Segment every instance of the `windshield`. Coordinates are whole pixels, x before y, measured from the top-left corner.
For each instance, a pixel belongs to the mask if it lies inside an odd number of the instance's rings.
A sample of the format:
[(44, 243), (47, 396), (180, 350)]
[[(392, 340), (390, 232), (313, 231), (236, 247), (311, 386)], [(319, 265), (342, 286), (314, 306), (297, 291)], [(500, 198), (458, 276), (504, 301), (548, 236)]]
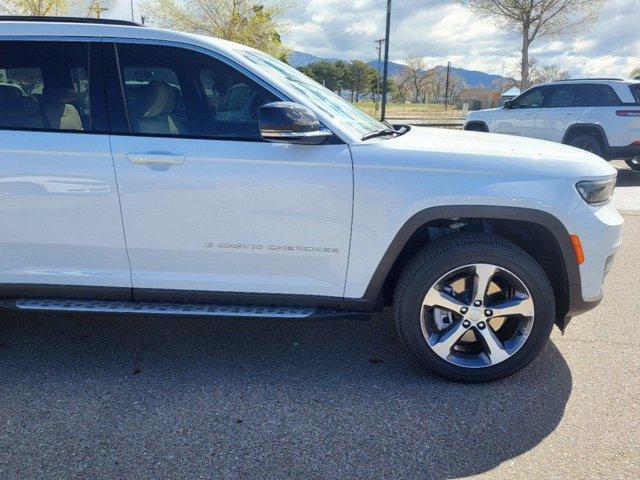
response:
[(266, 54), (254, 51), (240, 50), (239, 53), (257, 65), (261, 69), (285, 82), (303, 95), (329, 117), (353, 130), (360, 136), (370, 132), (388, 128), (387, 126), (377, 121), (342, 98), (300, 72), (294, 68)]

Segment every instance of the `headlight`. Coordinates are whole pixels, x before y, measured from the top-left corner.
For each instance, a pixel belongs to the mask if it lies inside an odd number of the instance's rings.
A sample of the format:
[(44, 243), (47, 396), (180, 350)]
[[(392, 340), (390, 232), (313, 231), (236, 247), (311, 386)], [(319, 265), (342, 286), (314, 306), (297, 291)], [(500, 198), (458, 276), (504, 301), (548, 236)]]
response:
[(585, 201), (590, 204), (602, 204), (608, 202), (613, 194), (616, 182), (616, 178), (602, 181), (585, 181), (579, 182), (576, 186), (577, 190)]

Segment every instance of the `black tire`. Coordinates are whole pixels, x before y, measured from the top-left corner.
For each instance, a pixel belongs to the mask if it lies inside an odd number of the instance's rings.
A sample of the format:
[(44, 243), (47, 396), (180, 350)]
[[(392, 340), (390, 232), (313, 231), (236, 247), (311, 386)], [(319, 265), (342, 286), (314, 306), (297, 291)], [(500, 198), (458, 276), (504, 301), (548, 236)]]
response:
[(577, 135), (571, 139), (568, 143), (571, 146), (585, 150), (595, 154), (601, 157), (604, 157), (604, 146), (602, 141), (599, 135), (595, 133), (591, 133), (587, 134), (581, 134)]
[[(464, 382), (487, 382), (507, 377), (522, 369), (536, 357), (547, 342), (554, 324), (555, 314), (555, 299), (552, 287), (545, 273), (537, 262), (516, 245), (499, 237), (485, 234), (457, 234), (437, 241), (418, 252), (404, 269), (397, 284), (394, 297), (395, 320), (400, 337), (408, 350), (426, 370), (436, 375), (450, 380)], [(437, 355), (429, 346), (422, 332), (422, 302), (427, 292), (441, 277), (454, 268), (468, 265), (473, 263), (489, 263), (508, 270), (519, 276), (530, 292), (535, 309), (535, 317), (530, 335), (521, 348), (508, 359), (494, 365), (481, 368), (468, 368), (455, 365)]]
[(638, 158), (625, 160), (625, 162), (629, 167), (630, 168), (635, 171), (640, 171), (640, 157), (639, 156)]
[(484, 125), (476, 123), (474, 123), (467, 125), (468, 126), (464, 129), (467, 131), (486, 132), (487, 134), (488, 130)]

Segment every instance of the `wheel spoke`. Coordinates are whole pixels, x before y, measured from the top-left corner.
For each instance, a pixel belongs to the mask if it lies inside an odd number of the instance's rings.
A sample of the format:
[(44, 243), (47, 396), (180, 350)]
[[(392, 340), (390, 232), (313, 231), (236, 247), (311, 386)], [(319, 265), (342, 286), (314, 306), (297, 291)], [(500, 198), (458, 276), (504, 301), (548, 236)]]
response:
[(454, 298), (453, 296), (433, 288), (427, 293), (423, 302), (423, 306), (430, 307), (437, 307), (449, 310), (458, 313), (460, 309), (467, 306), (466, 304)]
[(481, 330), (477, 330), (480, 334), (487, 351), (486, 353), (492, 365), (508, 359), (510, 355), (506, 350), (501, 342), (495, 334), (491, 326), (487, 325), (487, 327)]
[(473, 296), (474, 301), (480, 301), (484, 304), (485, 297), (492, 279), (496, 272), (496, 268), (494, 265), (482, 264), (476, 264), (475, 268), (474, 289)]
[(515, 297), (490, 307), (492, 313), (491, 317), (506, 317), (516, 315), (527, 317), (533, 317), (534, 313), (534, 307), (532, 299), (528, 297)]
[(459, 323), (453, 326), (446, 332), (439, 336), (435, 344), (431, 345), (431, 348), (439, 355), (445, 359), (450, 353), (452, 348), (468, 330), (468, 328), (464, 327), (462, 320)]

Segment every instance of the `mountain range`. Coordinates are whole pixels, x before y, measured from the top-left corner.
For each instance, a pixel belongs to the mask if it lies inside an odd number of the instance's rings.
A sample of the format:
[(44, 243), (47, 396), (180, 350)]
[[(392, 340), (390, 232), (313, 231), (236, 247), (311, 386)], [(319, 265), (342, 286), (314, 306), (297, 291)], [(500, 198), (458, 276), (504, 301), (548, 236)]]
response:
[[(501, 76), (499, 75), (486, 73), (481, 71), (469, 70), (461, 68), (452, 67), (451, 72), (464, 80), (468, 87), (477, 88), (493, 88), (500, 83)], [(338, 59), (320, 57), (306, 53), (297, 51), (292, 51), (289, 57), (289, 63), (296, 68), (302, 67), (319, 60), (325, 60), (334, 62)], [(389, 75), (393, 77), (401, 73), (404, 67), (402, 64), (390, 61), (389, 64)], [(366, 62), (374, 68), (382, 72), (382, 62), (378, 62), (377, 59)], [(446, 72), (446, 66), (440, 65), (426, 71), (434, 71), (438, 73)]]

